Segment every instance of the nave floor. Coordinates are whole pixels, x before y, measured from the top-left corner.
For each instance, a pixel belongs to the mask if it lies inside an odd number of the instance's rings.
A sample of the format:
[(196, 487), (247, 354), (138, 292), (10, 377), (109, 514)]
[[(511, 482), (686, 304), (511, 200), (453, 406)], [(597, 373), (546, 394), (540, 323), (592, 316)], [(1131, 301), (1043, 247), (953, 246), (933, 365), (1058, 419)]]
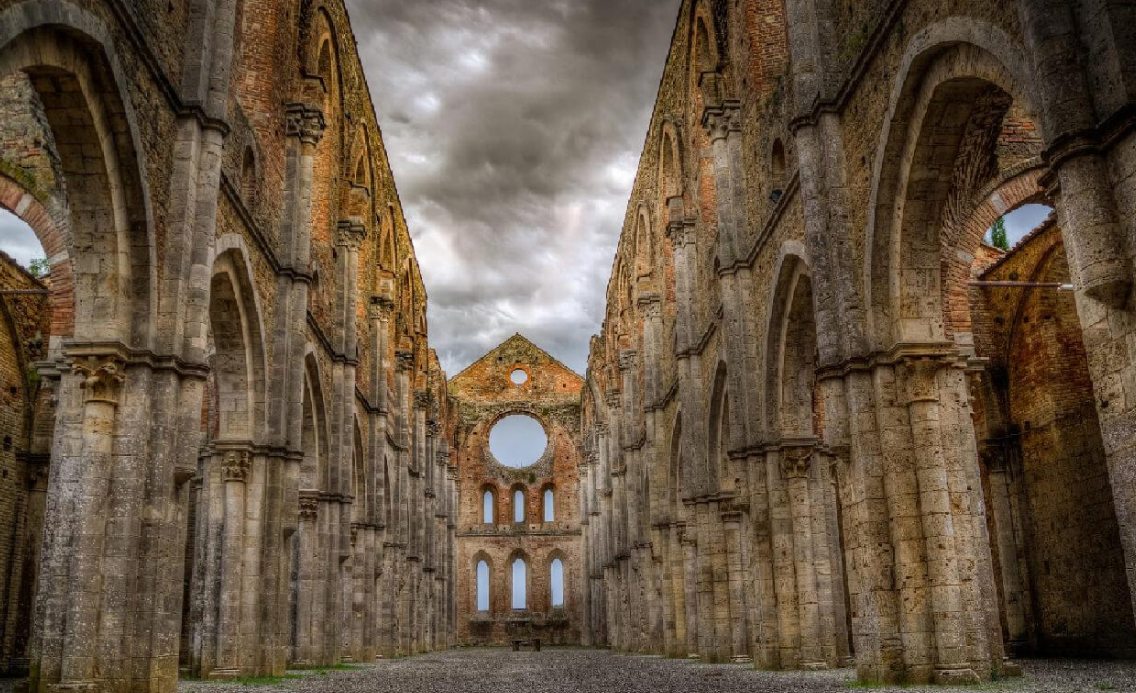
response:
[[(514, 653), (506, 649), (462, 649), (364, 665), (352, 669), (301, 673), (300, 678), (278, 681), (260, 689), (265, 693), (281, 690), (290, 693), (669, 693), (794, 693), (855, 690), (853, 669), (818, 672), (764, 672), (742, 665), (711, 665), (688, 661), (619, 654), (603, 650), (548, 648), (539, 653), (528, 652)], [(1020, 693), (1099, 693), (1103, 691), (1136, 691), (1136, 662), (1049, 660), (1023, 660), (1024, 676), (965, 688), (887, 688), (871, 686), (871, 690), (943, 693), (981, 690)], [(251, 693), (260, 688), (234, 683), (183, 681), (178, 693)]]

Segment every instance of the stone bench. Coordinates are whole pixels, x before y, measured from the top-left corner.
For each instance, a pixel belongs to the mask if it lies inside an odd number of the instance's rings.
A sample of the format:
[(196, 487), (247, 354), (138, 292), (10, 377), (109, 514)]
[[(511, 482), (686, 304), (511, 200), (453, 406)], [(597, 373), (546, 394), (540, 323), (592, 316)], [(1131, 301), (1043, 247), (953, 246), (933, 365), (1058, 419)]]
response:
[(514, 652), (521, 651), (522, 648), (527, 645), (531, 645), (534, 652), (539, 652), (541, 649), (541, 641), (539, 638), (527, 639), (529, 640), (521, 639), (516, 639), (512, 640), (512, 648)]

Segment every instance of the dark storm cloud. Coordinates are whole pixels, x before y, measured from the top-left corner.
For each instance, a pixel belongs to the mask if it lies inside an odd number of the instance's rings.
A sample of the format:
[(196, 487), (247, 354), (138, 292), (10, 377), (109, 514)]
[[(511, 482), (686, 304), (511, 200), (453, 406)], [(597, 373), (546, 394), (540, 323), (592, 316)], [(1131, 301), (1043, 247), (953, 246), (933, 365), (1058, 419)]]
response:
[(521, 332), (574, 368), (583, 371), (590, 335), (599, 329), (606, 283), (678, 7), (677, 0), (348, 0), (355, 32), (430, 298), (431, 340), (451, 376), (514, 332)]

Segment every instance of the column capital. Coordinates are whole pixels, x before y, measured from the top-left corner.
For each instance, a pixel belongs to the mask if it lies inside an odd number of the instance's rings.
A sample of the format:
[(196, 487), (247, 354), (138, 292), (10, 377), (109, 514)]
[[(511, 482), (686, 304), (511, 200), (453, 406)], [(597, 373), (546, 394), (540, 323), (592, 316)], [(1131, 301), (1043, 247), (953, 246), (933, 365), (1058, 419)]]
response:
[(659, 293), (655, 292), (645, 292), (640, 294), (637, 300), (637, 306), (640, 313), (647, 319), (656, 319), (661, 317), (662, 299)]
[(673, 218), (668, 224), (666, 230), (667, 235), (673, 247), (677, 250), (688, 246), (692, 246), (696, 244), (695, 223), (681, 218), (677, 219)]
[(950, 364), (947, 360), (938, 357), (913, 355), (903, 357), (901, 361), (904, 370), (907, 400), (908, 404), (919, 402), (937, 401), (938, 398), (935, 379), (938, 373)]
[(795, 442), (787, 442), (780, 446), (780, 464), (783, 477), (787, 479), (800, 478), (807, 478), (811, 461), (815, 448), (815, 444), (803, 441)]
[(703, 113), (702, 124), (710, 137), (711, 141), (726, 140), (731, 134), (741, 132), (741, 119), (740, 102), (733, 100), (725, 100), (718, 105), (706, 108)]
[(414, 355), (412, 351), (399, 350), (394, 354), (397, 362), (397, 368), (399, 371), (408, 372), (414, 369)]
[(313, 520), (318, 516), (319, 500), (319, 491), (300, 491), (299, 496), (299, 517)]
[(322, 137), (326, 128), (326, 122), (322, 110), (318, 107), (310, 104), (298, 103), (293, 103), (285, 106), (286, 116), (286, 136), (298, 138), (302, 143), (314, 146), (318, 144)]
[(416, 408), (428, 409), (432, 401), (432, 397), (430, 392), (426, 390), (420, 390), (414, 392), (414, 403)]
[(84, 392), (85, 402), (101, 402), (118, 405), (122, 385), (125, 379), (125, 360), (118, 354), (108, 354), (106, 355), (87, 355), (73, 359), (71, 365), (72, 371), (82, 377), (80, 385)]
[(371, 296), (369, 306), (369, 318), (373, 320), (385, 321), (389, 320), (390, 315), (393, 310), (394, 303), (389, 296), (376, 294)]
[(638, 360), (638, 351), (634, 349), (622, 349), (619, 354), (618, 360), (620, 371), (627, 371), (632, 370), (637, 366)]
[(336, 245), (346, 247), (352, 251), (357, 251), (366, 238), (367, 234), (367, 229), (363, 224), (356, 220), (342, 220), (337, 223), (337, 232)]
[(233, 482), (242, 483), (246, 482), (250, 465), (250, 454), (246, 451), (239, 451), (229, 450), (225, 455), (222, 467), (222, 477), (224, 482)]

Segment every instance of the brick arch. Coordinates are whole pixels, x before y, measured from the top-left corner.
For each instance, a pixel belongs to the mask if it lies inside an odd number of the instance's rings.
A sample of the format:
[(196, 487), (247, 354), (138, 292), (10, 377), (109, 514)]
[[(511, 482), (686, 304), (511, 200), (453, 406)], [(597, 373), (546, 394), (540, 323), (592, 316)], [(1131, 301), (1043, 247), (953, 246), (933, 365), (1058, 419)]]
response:
[(971, 332), (972, 323), (967, 285), (975, 265), (957, 252), (949, 252), (950, 248), (970, 252), (982, 243), (987, 230), (998, 218), (1030, 203), (1049, 204), (1038, 181), (1045, 172), (1038, 161), (1023, 170), (1011, 171), (985, 190), (964, 221), (954, 227), (949, 238), (944, 232), (943, 275), (942, 298), (945, 315), (944, 329), (948, 338)]
[(51, 337), (72, 337), (74, 330), (74, 280), (68, 250), (70, 244), (65, 227), (59, 225), (45, 206), (21, 185), (6, 175), (0, 172), (0, 206), (24, 221), (34, 232), (42, 247), (50, 265)]
[(659, 162), (657, 187), (659, 194), (660, 213), (659, 218), (665, 222), (683, 221), (682, 199), (684, 194), (683, 161), (683, 152), (677, 127), (674, 122), (668, 120), (663, 123), (659, 140)]
[(942, 221), (956, 169), (967, 164), (966, 157), (984, 156), (984, 152), (967, 150), (962, 146), (977, 105), (988, 95), (1003, 94), (1030, 113), (1028, 97), (1009, 70), (992, 52), (974, 44), (958, 43), (947, 45), (935, 44), (909, 56), (897, 80), (877, 157), (869, 210), (868, 235), (864, 269), (865, 294), (869, 302), (868, 327), (877, 350), (903, 343), (943, 343), (946, 339), (940, 258)]

